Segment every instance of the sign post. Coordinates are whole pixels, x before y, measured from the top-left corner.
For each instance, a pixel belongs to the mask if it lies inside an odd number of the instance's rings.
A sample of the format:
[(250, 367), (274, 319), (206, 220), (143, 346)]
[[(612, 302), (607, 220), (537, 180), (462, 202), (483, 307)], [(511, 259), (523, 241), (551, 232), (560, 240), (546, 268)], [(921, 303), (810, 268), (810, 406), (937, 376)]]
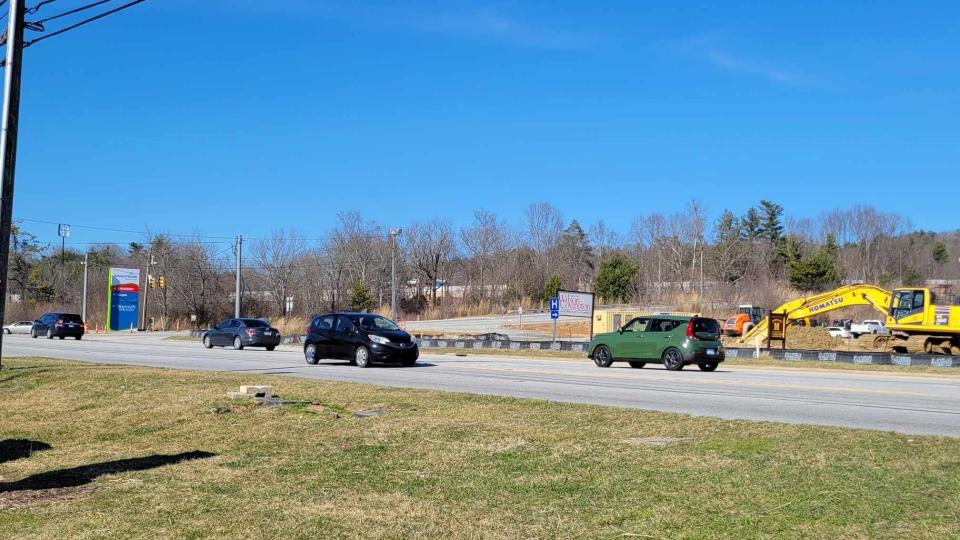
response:
[(557, 328), (559, 316), (559, 297), (553, 297), (549, 299), (551, 317), (553, 325), (553, 342), (555, 343), (557, 340)]

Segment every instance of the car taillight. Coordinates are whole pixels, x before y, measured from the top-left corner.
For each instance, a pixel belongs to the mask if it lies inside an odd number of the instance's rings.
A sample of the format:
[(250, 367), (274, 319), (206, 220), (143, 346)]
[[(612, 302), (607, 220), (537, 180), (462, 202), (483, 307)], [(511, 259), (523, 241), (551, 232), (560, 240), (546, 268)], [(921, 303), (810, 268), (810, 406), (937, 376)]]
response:
[(686, 329), (686, 338), (693, 340), (700, 340), (694, 333), (694, 324), (693, 320), (689, 320)]
[(309, 335), (310, 333), (311, 326), (308, 325), (305, 329), (304, 334), (305, 335)]
[(256, 330), (254, 329), (246, 329), (246, 333), (250, 336), (253, 336), (256, 332)]
[(55, 324), (55, 327), (61, 327), (63, 325), (63, 321), (61, 320), (57, 320)]

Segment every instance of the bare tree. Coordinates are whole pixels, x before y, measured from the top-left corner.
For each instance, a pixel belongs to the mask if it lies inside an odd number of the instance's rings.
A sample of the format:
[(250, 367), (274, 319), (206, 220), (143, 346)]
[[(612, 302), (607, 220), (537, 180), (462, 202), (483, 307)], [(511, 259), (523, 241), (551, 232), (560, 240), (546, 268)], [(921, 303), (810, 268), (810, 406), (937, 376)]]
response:
[(443, 264), (449, 260), (455, 251), (454, 236), (451, 225), (447, 221), (434, 220), (429, 222), (413, 224), (404, 236), (404, 243), (415, 271), (420, 278), (420, 287), (429, 287), (432, 306), (436, 305), (437, 295), (437, 288), (435, 284), (440, 277)]
[(272, 299), (279, 315), (286, 315), (286, 299), (300, 272), (303, 258), (307, 251), (304, 239), (293, 230), (287, 233), (281, 230), (272, 232), (271, 238), (255, 242), (251, 251), (252, 258), (257, 267), (256, 274), (260, 282)]

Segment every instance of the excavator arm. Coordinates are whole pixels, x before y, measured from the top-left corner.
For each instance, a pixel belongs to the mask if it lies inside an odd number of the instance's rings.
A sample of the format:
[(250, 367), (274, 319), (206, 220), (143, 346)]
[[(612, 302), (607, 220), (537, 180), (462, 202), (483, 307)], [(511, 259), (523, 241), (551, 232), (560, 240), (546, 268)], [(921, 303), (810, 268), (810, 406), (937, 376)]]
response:
[[(862, 284), (841, 287), (832, 291), (805, 298), (791, 300), (771, 311), (771, 313), (785, 313), (788, 321), (803, 319), (835, 310), (854, 306), (867, 305), (874, 308), (886, 318), (892, 295), (890, 291), (871, 285)], [(765, 339), (767, 332), (767, 320), (766, 318), (739, 339), (740, 343), (746, 343), (758, 337)]]

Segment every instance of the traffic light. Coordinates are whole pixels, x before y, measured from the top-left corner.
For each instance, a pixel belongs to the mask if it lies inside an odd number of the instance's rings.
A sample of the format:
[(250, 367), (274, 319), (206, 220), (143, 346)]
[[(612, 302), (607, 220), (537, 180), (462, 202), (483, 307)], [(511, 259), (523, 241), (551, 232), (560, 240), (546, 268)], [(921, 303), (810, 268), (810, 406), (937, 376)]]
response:
[(160, 276), (159, 279), (159, 286), (161, 289), (165, 288), (165, 276)]
[(151, 289), (156, 288), (156, 280), (153, 276), (149, 276), (149, 286)]

